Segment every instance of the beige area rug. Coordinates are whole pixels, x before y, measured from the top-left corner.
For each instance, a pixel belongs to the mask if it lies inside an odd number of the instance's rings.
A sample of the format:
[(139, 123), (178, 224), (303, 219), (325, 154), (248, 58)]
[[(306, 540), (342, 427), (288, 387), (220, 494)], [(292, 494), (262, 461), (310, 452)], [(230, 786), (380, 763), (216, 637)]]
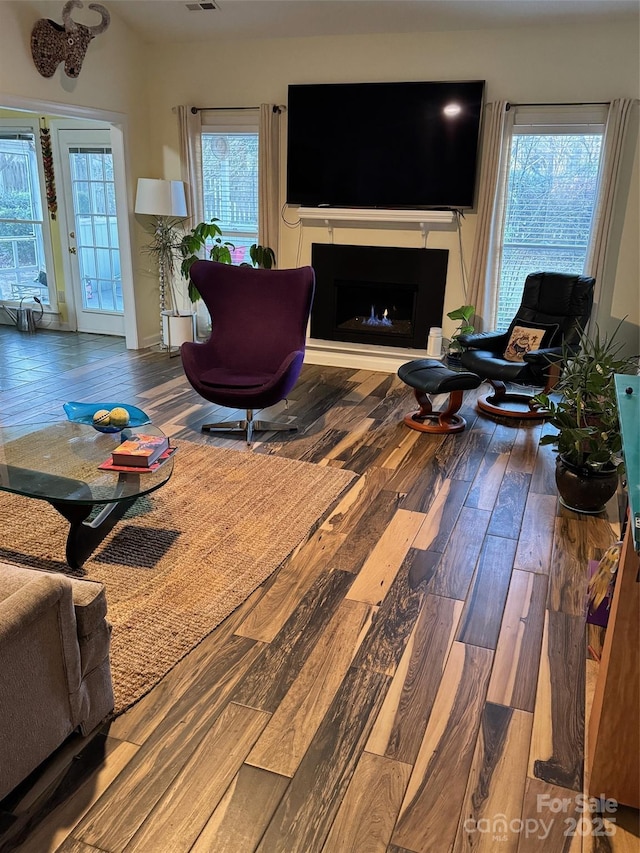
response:
[[(321, 522), (356, 475), (349, 471), (276, 457), (217, 448), (181, 440), (171, 480), (157, 491), (139, 499), (84, 565), (84, 576), (106, 584), (109, 620), (113, 623), (111, 661), (116, 701), (115, 714), (120, 713), (147, 693), (169, 670), (251, 594)], [(0, 560), (51, 570), (71, 572), (64, 560), (68, 524), (48, 503), (0, 492)]]

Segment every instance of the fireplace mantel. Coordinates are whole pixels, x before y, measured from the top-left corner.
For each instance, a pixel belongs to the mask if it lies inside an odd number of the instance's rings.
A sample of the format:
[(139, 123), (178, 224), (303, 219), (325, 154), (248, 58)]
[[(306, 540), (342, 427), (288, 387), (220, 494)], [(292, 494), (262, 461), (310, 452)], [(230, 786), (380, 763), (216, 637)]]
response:
[(299, 207), (298, 214), (302, 224), (323, 225), (331, 231), (337, 226), (386, 229), (418, 229), (425, 235), (431, 230), (456, 230), (456, 216), (453, 210), (424, 210), (362, 209), (321, 207)]

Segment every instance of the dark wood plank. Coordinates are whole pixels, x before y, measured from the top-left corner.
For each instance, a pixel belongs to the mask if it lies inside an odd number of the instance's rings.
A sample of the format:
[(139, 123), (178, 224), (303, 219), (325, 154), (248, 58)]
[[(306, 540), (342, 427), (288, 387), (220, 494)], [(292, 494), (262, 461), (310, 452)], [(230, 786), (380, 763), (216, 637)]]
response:
[(522, 472), (507, 470), (504, 475), (493, 511), (488, 530), (489, 534), (517, 540), (519, 535), (530, 483), (530, 475)]
[(454, 841), (464, 797), (491, 668), (493, 653), (486, 649), (454, 643), (433, 710), (412, 774), (391, 841), (418, 853), (437, 853), (450, 850)]
[(321, 851), (375, 719), (384, 698), (390, 679), (378, 673), (362, 669), (352, 669), (346, 677), (327, 714), (314, 738), (257, 849), (261, 853), (272, 853), (276, 850), (285, 850), (289, 853), (313, 853)]
[(404, 559), (394, 580), (378, 611), (374, 614), (372, 624), (357, 652), (353, 661), (353, 666), (374, 670), (390, 676), (394, 675), (408, 639), (418, 616), (424, 595), (424, 584), (414, 588), (409, 582), (413, 550)]
[(323, 853), (361, 853), (365, 851), (386, 850), (409, 778), (411, 770), (409, 765), (364, 752), (358, 764), (325, 844), (322, 849)]
[(380, 423), (374, 420), (372, 426), (375, 427), (362, 434), (359, 441), (351, 448), (351, 452), (343, 455), (344, 467), (357, 473), (361, 474), (373, 465), (378, 464), (379, 460), (391, 451), (406, 438), (404, 431), (406, 429), (402, 423), (382, 429)]
[(358, 573), (376, 545), (382, 531), (386, 529), (398, 508), (398, 497), (396, 493), (385, 489), (379, 492), (361, 516), (359, 520), (355, 522), (348, 537), (346, 537), (335, 554), (334, 565), (341, 570), (354, 573)]
[(578, 791), (582, 790), (583, 776), (585, 677), (585, 626), (583, 617), (573, 616), (557, 611), (547, 611), (542, 648), (534, 717), (534, 725), (528, 774), (550, 784)]
[(14, 807), (15, 819), (0, 843), (0, 851), (19, 848), (26, 853), (40, 853), (48, 849), (54, 849), (65, 840), (77, 824), (137, 751), (138, 747), (100, 734), (89, 741), (83, 749), (73, 756), (69, 756), (69, 765), (52, 781), (43, 778), (44, 789), (38, 797), (30, 801), (39, 788), (35, 787), (30, 791), (30, 796), (18, 802)]
[(490, 512), (465, 506), (462, 510), (457, 520), (449, 542), (433, 576), (428, 585), (428, 591), (433, 594), (464, 600), (467, 594), (490, 519)]
[(189, 853), (213, 853), (217, 851), (248, 851), (255, 849), (289, 782), (288, 778), (254, 767), (243, 764), (192, 847)]
[[(370, 510), (373, 503), (382, 490), (386, 489), (386, 485), (391, 475), (391, 471), (374, 466), (356, 480), (334, 509), (320, 527), (320, 531), (328, 531), (338, 534), (352, 533), (356, 527)], [(393, 490), (387, 490), (391, 494), (397, 495)]]
[(518, 539), (518, 545), (514, 564), (515, 568), (527, 571), (549, 574), (552, 548), (552, 532), (554, 527), (557, 504), (557, 495), (535, 494), (529, 491)]
[(494, 451), (488, 450), (483, 457), (465, 502), (466, 506), (490, 511), (494, 508), (502, 483), (509, 457), (509, 451)]
[(273, 712), (287, 692), (339, 606), (353, 581), (352, 574), (338, 571), (328, 571), (319, 577), (295, 611), (271, 643), (263, 648), (254, 665), (246, 672), (242, 681), (231, 697), (234, 702), (262, 710)]
[(424, 522), (413, 544), (414, 548), (436, 552), (444, 552), (469, 490), (469, 483), (462, 480), (447, 479), (443, 483), (428, 511)]
[(553, 610), (558, 610), (576, 616), (584, 615), (587, 589), (589, 560), (602, 553), (616, 539), (607, 521), (603, 518), (587, 521), (573, 513), (556, 518), (553, 540), (553, 547), (549, 577), (549, 592), (548, 607)]
[(130, 852), (161, 850), (165, 853), (187, 853), (190, 849), (240, 768), (243, 760), (269, 719), (269, 714), (230, 703), (208, 731), (186, 764), (175, 778), (153, 810), (126, 846)]
[(223, 680), (228, 667), (233, 668), (236, 655), (241, 655), (250, 647), (243, 638), (233, 636), (234, 632), (271, 584), (273, 577), (258, 589), (235, 611), (230, 615), (186, 657), (181, 660), (161, 681), (158, 685), (125, 713), (109, 723), (109, 732), (111, 736), (136, 744), (143, 744), (167, 715), (178, 698), (192, 691), (197, 695), (201, 682), (218, 677)]
[(347, 674), (373, 614), (373, 608), (360, 602), (343, 601), (310, 654), (300, 672), (273, 714), (271, 719), (246, 760), (248, 764), (255, 765), (283, 776), (293, 776), (343, 680)]
[[(506, 707), (487, 703), (483, 711), (481, 724), (453, 849), (453, 853), (466, 853), (470, 850), (487, 853), (498, 848), (509, 853), (516, 853), (519, 833), (513, 830), (519, 825), (525, 786), (526, 771), (532, 724), (532, 715)], [(500, 835), (495, 831), (500, 824), (496, 819), (497, 814), (503, 817), (507, 825), (507, 831)]]
[(418, 531), (424, 520), (424, 515), (399, 508), (379, 538), (374, 548), (351, 586), (347, 595), (349, 599), (362, 601), (375, 606), (380, 605), (387, 594)]
[[(428, 512), (438, 492), (446, 480), (452, 478), (452, 471), (463, 451), (465, 439), (465, 433), (445, 436), (443, 441), (438, 445), (432, 462), (421, 472), (417, 472), (415, 480), (408, 490), (402, 505), (407, 509), (423, 512)], [(421, 439), (439, 439), (442, 437), (422, 434)]]
[(486, 535), (472, 586), (466, 601), (457, 638), (461, 642), (492, 649), (496, 648), (506, 598), (511, 576), (516, 544), (514, 540)]
[[(531, 492), (535, 494), (544, 494), (553, 496), (557, 496), (557, 489), (555, 480), (556, 455), (553, 445), (540, 445), (537, 452), (531, 482)], [(541, 436), (557, 432), (547, 421), (541, 428)]]
[(418, 482), (422, 484), (427, 490), (433, 490), (433, 484), (441, 475), (440, 465), (436, 461), (436, 456), (444, 440), (444, 436), (422, 433), (419, 441), (414, 442), (410, 450), (398, 465), (388, 483), (387, 488), (396, 492), (406, 497), (412, 489), (419, 490)]
[(547, 588), (547, 578), (543, 575), (515, 570), (512, 574), (496, 649), (492, 674), (487, 696), (488, 701), (530, 712), (534, 710), (540, 658), (540, 653), (545, 617), (545, 607)]
[(537, 853), (542, 849), (562, 853), (579, 853), (581, 849), (581, 839), (572, 831), (583, 815), (577, 811), (576, 791), (553, 785), (537, 779), (527, 778), (521, 820), (530, 822), (531, 832), (519, 832), (517, 853)]
[(535, 460), (537, 455), (542, 427), (542, 422), (538, 423), (520, 421), (516, 435), (511, 449), (509, 461), (507, 467), (507, 472), (519, 472), (528, 474), (532, 474), (535, 466)]
[(472, 482), (475, 478), (483, 458), (491, 441), (492, 436), (496, 426), (495, 422), (484, 420), (469, 431), (464, 453), (461, 453), (459, 459), (453, 469), (452, 477), (457, 480)]
[(241, 641), (234, 644), (226, 655), (222, 655), (210, 673), (203, 673), (198, 686), (177, 700), (168, 710), (165, 718), (89, 811), (74, 831), (74, 837), (105, 850), (126, 846), (187, 762), (229, 701), (229, 695), (241, 677), (253, 662), (259, 650), (259, 645), (247, 638), (236, 638)]
[(423, 602), (420, 613), (366, 747), (367, 751), (392, 758), (411, 765), (415, 762), (434, 704), (462, 610), (462, 602), (427, 594)]
[(236, 634), (265, 642), (271, 642), (307, 595), (313, 584), (333, 566), (332, 558), (346, 537), (344, 533), (336, 533), (320, 528), (310, 539), (294, 552), (278, 571), (268, 589), (253, 609), (247, 614), (236, 630)]
[(56, 853), (101, 853), (97, 848), (70, 837), (56, 849)]

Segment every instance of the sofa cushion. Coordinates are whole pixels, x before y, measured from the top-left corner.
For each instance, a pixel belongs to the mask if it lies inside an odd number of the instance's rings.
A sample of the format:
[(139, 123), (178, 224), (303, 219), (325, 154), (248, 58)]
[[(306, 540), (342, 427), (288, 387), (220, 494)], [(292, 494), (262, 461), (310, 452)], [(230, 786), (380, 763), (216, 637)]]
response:
[[(70, 577), (63, 574), (72, 584), (74, 606), (78, 636), (82, 638), (91, 634), (100, 627), (106, 617), (107, 607), (106, 595), (104, 586), (98, 582)], [(46, 571), (38, 569), (21, 567), (6, 563), (0, 561), (0, 601), (12, 594), (30, 580), (33, 576), (33, 571)], [(49, 574), (60, 574), (47, 572)]]

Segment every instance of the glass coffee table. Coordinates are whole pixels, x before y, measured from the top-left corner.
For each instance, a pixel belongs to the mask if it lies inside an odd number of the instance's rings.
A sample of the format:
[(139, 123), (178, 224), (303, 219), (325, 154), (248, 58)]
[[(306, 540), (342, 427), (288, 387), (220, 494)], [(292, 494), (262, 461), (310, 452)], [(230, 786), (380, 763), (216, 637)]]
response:
[[(149, 435), (163, 435), (161, 430), (149, 424), (134, 428), (127, 428), (119, 433), (100, 433), (90, 425), (68, 421), (53, 423), (0, 427), (0, 490), (49, 502), (70, 524), (66, 547), (66, 558), (70, 567), (78, 570), (136, 499), (158, 489), (168, 481), (173, 471), (173, 457), (169, 457), (156, 470), (129, 473), (101, 470), (98, 466), (107, 460), (119, 443), (137, 433)], [(89, 520), (95, 507), (100, 510)]]

